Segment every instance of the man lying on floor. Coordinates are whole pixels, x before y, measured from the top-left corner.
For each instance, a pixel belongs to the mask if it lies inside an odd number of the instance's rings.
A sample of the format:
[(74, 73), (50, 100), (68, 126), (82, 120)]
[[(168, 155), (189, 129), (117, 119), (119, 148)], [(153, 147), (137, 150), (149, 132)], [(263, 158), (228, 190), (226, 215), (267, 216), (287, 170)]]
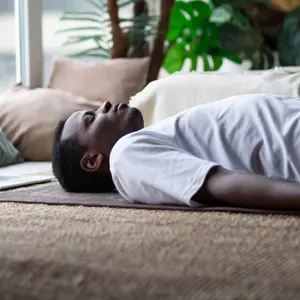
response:
[(96, 111), (78, 111), (58, 125), (54, 139), (53, 156), (53, 171), (62, 187), (68, 192), (109, 192), (116, 188), (121, 195), (130, 202), (152, 204), (217, 205), (222, 206), (226, 205), (251, 208), (274, 209), (300, 209), (300, 99), (270, 94), (253, 94), (233, 97), (212, 103), (198, 106), (143, 129), (143, 118), (138, 109), (129, 107), (125, 104), (113, 106), (107, 101)]

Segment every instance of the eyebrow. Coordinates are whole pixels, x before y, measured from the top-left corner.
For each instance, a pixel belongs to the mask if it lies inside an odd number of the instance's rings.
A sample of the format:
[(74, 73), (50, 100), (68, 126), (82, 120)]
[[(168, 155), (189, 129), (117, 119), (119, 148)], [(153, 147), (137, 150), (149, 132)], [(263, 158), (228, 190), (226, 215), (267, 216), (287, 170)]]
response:
[[(80, 121), (81, 118), (80, 117), (78, 118), (75, 114), (76, 114), (80, 112), (81, 111), (79, 111), (72, 113), (66, 120), (65, 125), (64, 123), (64, 128), (63, 128), (61, 136), (61, 140), (67, 139), (73, 136), (78, 132), (75, 129), (74, 131), (74, 126), (72, 126), (68, 125), (68, 123), (72, 117), (73, 119), (74, 115), (75, 115), (75, 116), (77, 120), (75, 121), (74, 119), (74, 124), (78, 126), (82, 126), (81, 122)], [(71, 134), (68, 134), (67, 137), (64, 137), (64, 133), (66, 132), (66, 125), (69, 126), (70, 126), (71, 130)]]

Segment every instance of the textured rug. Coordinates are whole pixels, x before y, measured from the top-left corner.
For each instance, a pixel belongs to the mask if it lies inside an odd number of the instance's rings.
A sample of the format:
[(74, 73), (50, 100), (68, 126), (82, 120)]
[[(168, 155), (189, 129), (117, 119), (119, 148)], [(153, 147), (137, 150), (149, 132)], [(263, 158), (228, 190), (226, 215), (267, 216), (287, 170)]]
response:
[(41, 205), (29, 205), (10, 203), (0, 203), (0, 299), (21, 300), (81, 300), (85, 299), (148, 300), (178, 300), (246, 300), (300, 300), (300, 219), (296, 217), (220, 213), (116, 209), (96, 207)]
[(117, 193), (101, 194), (88, 194), (68, 193), (63, 190), (55, 180), (51, 184), (42, 184), (24, 188), (15, 189), (4, 192), (0, 192), (0, 202), (15, 202), (37, 204), (71, 205), (95, 206), (106, 207), (123, 208), (161, 210), (171, 210), (194, 211), (199, 211), (203, 212), (206, 211), (229, 212), (245, 213), (264, 214), (277, 214), (296, 215), (300, 215), (300, 211), (275, 211), (256, 209), (248, 209), (236, 207), (227, 207), (206, 206), (195, 208), (188, 207), (183, 205), (182, 206), (176, 205), (153, 205), (133, 204), (129, 203)]

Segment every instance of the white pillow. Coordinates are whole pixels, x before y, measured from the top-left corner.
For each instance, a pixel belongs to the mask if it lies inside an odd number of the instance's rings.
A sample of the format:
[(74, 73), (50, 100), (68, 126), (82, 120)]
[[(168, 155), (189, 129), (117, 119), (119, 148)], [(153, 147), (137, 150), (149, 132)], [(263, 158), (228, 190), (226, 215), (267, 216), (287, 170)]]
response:
[(271, 93), (283, 95), (300, 96), (300, 72), (295, 73), (291, 70), (275, 69), (274, 70), (255, 72), (249, 71), (235, 74), (229, 73), (202, 73), (194, 72), (185, 74), (179, 73), (166, 78), (157, 80), (151, 83), (140, 92), (131, 98), (130, 105), (140, 109), (144, 117), (146, 126), (167, 118), (194, 106), (207, 103), (212, 102), (236, 95), (259, 93)]

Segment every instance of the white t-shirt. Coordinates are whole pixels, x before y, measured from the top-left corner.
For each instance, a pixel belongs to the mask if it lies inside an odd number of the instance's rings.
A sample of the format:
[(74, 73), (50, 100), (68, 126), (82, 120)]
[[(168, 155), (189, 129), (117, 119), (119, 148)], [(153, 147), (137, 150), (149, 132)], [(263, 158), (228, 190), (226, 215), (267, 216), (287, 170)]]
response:
[(254, 173), (274, 178), (300, 182), (300, 99), (269, 94), (252, 94), (232, 97), (216, 102), (195, 107), (134, 133), (128, 135), (119, 140), (112, 150), (110, 161), (112, 177), (118, 191), (124, 198), (131, 202), (154, 204), (185, 204), (191, 206), (200, 205), (191, 200), (194, 194), (201, 188), (210, 169), (215, 166), (220, 166), (233, 171)]

